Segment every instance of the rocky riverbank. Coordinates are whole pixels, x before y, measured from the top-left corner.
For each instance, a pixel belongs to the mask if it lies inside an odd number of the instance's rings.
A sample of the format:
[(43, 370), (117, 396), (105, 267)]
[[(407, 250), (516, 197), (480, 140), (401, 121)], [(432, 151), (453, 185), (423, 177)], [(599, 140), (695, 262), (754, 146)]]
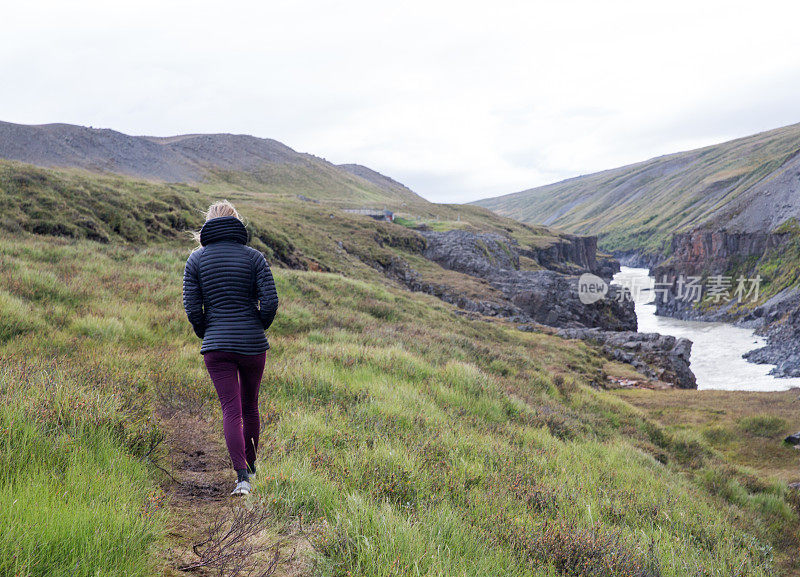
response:
[[(411, 268), (396, 264), (393, 274), (414, 290), (424, 290), (469, 311), (506, 317), (518, 322), (539, 324), (559, 328), (558, 334), (565, 338), (584, 340), (597, 347), (600, 352), (611, 359), (630, 364), (649, 378), (681, 388), (696, 388), (695, 378), (689, 367), (690, 341), (662, 335), (636, 333), (636, 318), (633, 301), (618, 298), (621, 287), (611, 286), (607, 298), (591, 304), (583, 304), (578, 297), (578, 273), (591, 272), (609, 280), (619, 269), (619, 263), (613, 257), (596, 255), (596, 238), (574, 237), (553, 247), (536, 250), (521, 248), (514, 240), (499, 234), (455, 230), (446, 232), (422, 231), (427, 244), (423, 255), (443, 267), (485, 280), (504, 295), (507, 306), (492, 302), (472, 301), (453, 291), (434, 285), (421, 283)], [(535, 260), (542, 268), (538, 270), (525, 270), (520, 267), (521, 257)], [(523, 323), (520, 330), (529, 330), (532, 325)]]
[(706, 277), (710, 275), (726, 275), (731, 277), (732, 291), (737, 276), (754, 277), (759, 273), (758, 263), (768, 255), (780, 254), (790, 237), (789, 233), (734, 232), (719, 230), (675, 234), (672, 239), (669, 258), (655, 264), (653, 255), (638, 256), (634, 254), (619, 255), (623, 264), (651, 269), (651, 275), (659, 284), (665, 280), (672, 283), (668, 291), (658, 293), (655, 300), (656, 314), (684, 320), (711, 322), (727, 322), (753, 329), (759, 334), (767, 338), (767, 345), (744, 355), (750, 362), (776, 365), (770, 374), (777, 377), (800, 377), (800, 289), (795, 287), (783, 290), (757, 306), (749, 306), (747, 302), (740, 304), (736, 298), (725, 303), (723, 298), (718, 306), (698, 306), (680, 298), (677, 278)]
[(468, 312), (507, 318), (519, 324), (521, 331), (544, 325), (559, 329), (558, 334), (564, 338), (584, 340), (610, 359), (630, 364), (648, 378), (680, 388), (697, 388), (695, 377), (689, 367), (691, 341), (664, 335), (638, 333), (634, 304), (631, 300), (619, 298), (622, 287), (611, 285), (606, 298), (590, 304), (581, 303), (578, 293), (578, 280), (581, 273), (592, 273), (609, 281), (619, 269), (619, 262), (611, 256), (597, 254), (595, 237), (565, 236), (553, 245), (542, 247), (523, 247), (514, 239), (501, 234), (460, 230), (440, 231), (418, 230), (425, 243), (420, 255), (444, 268), (479, 280), (493, 288), (492, 299), (469, 297), (456, 286), (421, 275), (405, 261), (398, 258), (383, 267), (383, 272), (415, 291), (427, 292)]
[(654, 333), (642, 333), (627, 331), (616, 332), (593, 329), (562, 329), (556, 333), (565, 338), (585, 340), (599, 345), (605, 355), (612, 359), (630, 364), (640, 372), (649, 378), (671, 384), (678, 388), (687, 389), (697, 389), (696, 377), (689, 367), (692, 342), (688, 339)]
[(745, 359), (756, 363), (777, 365), (769, 373), (777, 377), (800, 377), (800, 289), (796, 288), (781, 292), (754, 311), (757, 320), (753, 322), (745, 318), (742, 322), (755, 324), (758, 333), (767, 338), (767, 345), (745, 354)]

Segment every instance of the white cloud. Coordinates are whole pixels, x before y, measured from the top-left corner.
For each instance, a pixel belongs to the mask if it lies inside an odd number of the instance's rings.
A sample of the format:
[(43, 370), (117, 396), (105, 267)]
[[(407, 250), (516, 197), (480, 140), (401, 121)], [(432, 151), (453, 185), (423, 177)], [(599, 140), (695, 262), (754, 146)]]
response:
[(0, 39), (0, 72), (6, 81), (0, 96), (1, 119), (24, 123), (66, 122), (115, 128), (129, 133), (162, 135), (191, 132), (238, 132), (273, 138), (336, 162), (360, 162), (398, 179), (434, 201), (462, 201), (513, 191), (662, 154), (800, 121), (800, 38), (795, 29), (800, 6), (792, 1), (647, 3), (630, 1), (496, 2), (492, 3), (409, 1), (404, 3), (307, 1), (231, 2), (225, 4), (205, 1), (71, 2), (53, 0), (22, 3), (4, 10), (4, 34)]

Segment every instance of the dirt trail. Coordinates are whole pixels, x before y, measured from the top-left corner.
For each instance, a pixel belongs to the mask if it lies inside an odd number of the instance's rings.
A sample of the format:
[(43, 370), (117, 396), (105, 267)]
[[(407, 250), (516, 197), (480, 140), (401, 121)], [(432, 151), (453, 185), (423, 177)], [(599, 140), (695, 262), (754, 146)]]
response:
[[(167, 479), (163, 486), (166, 496), (164, 501), (170, 512), (167, 542), (161, 554), (163, 566), (160, 574), (164, 577), (225, 575), (236, 574), (236, 565), (245, 561), (253, 567), (252, 571), (241, 570), (241, 577), (268, 575), (292, 577), (310, 574), (313, 564), (308, 556), (312, 548), (299, 529), (298, 523), (279, 524), (270, 515), (242, 532), (250, 533), (241, 542), (240, 552), (221, 570), (217, 567), (200, 567), (188, 571), (179, 569), (200, 562), (201, 558), (193, 552), (193, 546), (206, 540), (215, 523), (222, 522), (220, 537), (231, 529), (231, 522), (239, 511), (241, 518), (252, 519), (265, 514), (258, 503), (263, 494), (255, 481), (253, 494), (245, 498), (229, 496), (236, 479), (220, 432), (209, 418), (198, 416), (186, 416), (176, 414), (160, 414), (160, 426), (166, 434), (166, 448), (159, 464), (173, 476), (174, 480)], [(275, 544), (278, 544), (278, 558), (275, 560)], [(207, 545), (198, 550), (209, 549)], [(242, 508), (248, 511), (243, 515)]]

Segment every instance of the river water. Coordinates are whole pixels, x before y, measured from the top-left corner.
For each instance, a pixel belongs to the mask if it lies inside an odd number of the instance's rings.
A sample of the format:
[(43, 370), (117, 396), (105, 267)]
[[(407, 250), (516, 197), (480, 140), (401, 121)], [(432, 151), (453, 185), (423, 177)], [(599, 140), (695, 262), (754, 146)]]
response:
[(652, 291), (653, 281), (647, 269), (621, 267), (621, 272), (614, 276), (614, 283), (629, 286), (646, 287), (635, 300), (635, 308), (639, 332), (653, 332), (691, 339), (693, 343), (689, 365), (697, 379), (698, 389), (740, 390), (753, 391), (780, 391), (800, 386), (800, 378), (776, 378), (768, 374), (774, 365), (760, 365), (746, 361), (742, 356), (746, 352), (763, 346), (767, 340), (750, 330), (727, 323), (688, 321), (655, 315), (655, 305), (652, 301), (655, 295)]

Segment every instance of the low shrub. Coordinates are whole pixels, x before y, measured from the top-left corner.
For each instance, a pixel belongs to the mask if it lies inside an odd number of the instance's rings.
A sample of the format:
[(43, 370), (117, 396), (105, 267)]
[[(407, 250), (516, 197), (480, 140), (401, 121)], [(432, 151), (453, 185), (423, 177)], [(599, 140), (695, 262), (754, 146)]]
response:
[(757, 437), (769, 438), (781, 435), (787, 429), (787, 424), (784, 419), (771, 415), (763, 414), (761, 415), (756, 415), (740, 419), (738, 423), (740, 428), (747, 433)]

